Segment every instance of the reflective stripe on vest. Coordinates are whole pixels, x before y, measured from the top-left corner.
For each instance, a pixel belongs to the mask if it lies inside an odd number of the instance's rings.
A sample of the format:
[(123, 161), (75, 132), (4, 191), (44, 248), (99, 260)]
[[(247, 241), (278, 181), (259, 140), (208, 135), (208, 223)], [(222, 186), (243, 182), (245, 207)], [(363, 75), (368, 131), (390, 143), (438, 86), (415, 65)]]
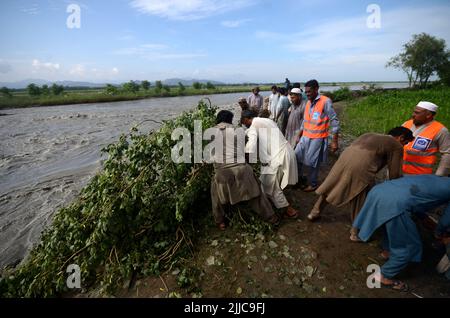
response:
[(304, 116), (303, 132), (303, 136), (313, 139), (322, 138), (327, 138), (329, 134), (328, 130), (330, 121), (327, 115), (323, 118), (322, 117), (325, 104), (328, 99), (326, 96), (321, 96), (317, 101), (314, 107), (313, 115), (310, 111), (311, 109), (311, 103), (308, 99), (305, 109)]
[[(433, 174), (433, 167), (437, 159), (436, 153), (440, 150), (436, 147), (430, 148), (432, 142), (441, 129), (445, 126), (434, 120), (429, 126), (424, 129), (421, 133), (417, 135), (413, 141), (409, 143), (404, 147), (403, 166), (403, 172), (407, 174)], [(413, 120), (409, 120), (404, 125), (405, 128), (411, 129), (413, 125)]]

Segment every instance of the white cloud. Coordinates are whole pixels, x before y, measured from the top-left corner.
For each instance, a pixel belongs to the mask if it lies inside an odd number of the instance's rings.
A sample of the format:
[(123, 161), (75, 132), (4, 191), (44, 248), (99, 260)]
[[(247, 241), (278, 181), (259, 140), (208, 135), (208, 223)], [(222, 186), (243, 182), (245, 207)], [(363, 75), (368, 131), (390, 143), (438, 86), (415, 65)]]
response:
[(119, 36), (117, 39), (120, 41), (129, 41), (134, 39), (136, 38), (132, 35), (122, 35), (124, 36)]
[(171, 52), (169, 46), (162, 44), (144, 44), (137, 47), (123, 48), (115, 51), (112, 53), (116, 55), (120, 55), (133, 56), (143, 58), (149, 60), (159, 60), (182, 59), (189, 59), (203, 57), (208, 56), (204, 53), (185, 53)]
[(115, 75), (117, 75), (119, 73), (119, 69), (117, 67), (113, 67), (112, 69), (112, 73)]
[(19, 10), (24, 13), (27, 14), (32, 15), (36, 15), (40, 13), (40, 11), (37, 3), (32, 3), (34, 4), (30, 4), (30, 6), (26, 7), (21, 7)]
[(144, 13), (174, 20), (196, 20), (231, 11), (236, 10), (250, 6), (256, 3), (256, 0), (235, 0), (231, 1), (217, 0), (135, 0), (131, 2), (131, 6), (143, 13)]
[(144, 44), (140, 46), (145, 49), (158, 50), (162, 50), (168, 48), (168, 46), (163, 44)]
[(243, 19), (239, 20), (231, 20), (223, 21), (222, 20), (221, 25), (228, 28), (236, 28), (252, 20), (250, 19)]
[[(298, 58), (304, 62), (311, 62), (317, 65), (328, 65), (335, 68), (340, 64), (349, 65), (353, 67), (360, 67), (361, 78), (365, 77), (367, 72), (363, 71), (375, 66), (379, 68), (381, 73), (386, 72), (384, 66), (388, 59), (402, 50), (402, 45), (411, 39), (413, 34), (425, 32), (450, 42), (450, 21), (448, 17), (450, 13), (450, 7), (442, 7), (437, 6), (422, 8), (405, 8), (394, 10), (381, 9), (381, 29), (369, 29), (366, 24), (367, 15), (362, 14), (359, 16), (345, 19), (328, 21), (318, 21), (314, 28), (308, 28), (301, 32), (288, 34), (262, 30), (255, 33), (256, 38), (266, 41), (278, 41), (280, 46), (293, 53), (297, 53)], [(425, 17), (426, 23), (414, 23), (414, 21), (423, 21)]]
[(164, 49), (168, 47), (167, 46), (163, 44), (155, 44), (149, 43), (151, 44), (144, 44), (137, 47), (132, 47), (117, 49), (119, 50), (114, 51), (114, 54), (119, 55), (130, 55), (143, 56), (150, 52), (159, 51)]
[(86, 72), (85, 66), (81, 64), (76, 64), (70, 69), (69, 74), (81, 77), (84, 77)]
[(34, 59), (32, 62), (32, 66), (34, 70), (35, 71), (39, 71), (43, 70), (46, 71), (56, 71), (60, 69), (60, 63), (42, 62), (37, 59)]

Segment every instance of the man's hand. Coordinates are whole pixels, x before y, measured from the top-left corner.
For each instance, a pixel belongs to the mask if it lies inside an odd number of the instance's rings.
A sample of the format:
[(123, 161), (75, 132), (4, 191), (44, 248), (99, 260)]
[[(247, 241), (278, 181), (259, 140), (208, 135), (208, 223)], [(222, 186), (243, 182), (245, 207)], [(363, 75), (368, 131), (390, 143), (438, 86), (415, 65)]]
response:
[(296, 137), (295, 141), (296, 145), (298, 144), (303, 133), (303, 131), (302, 129)]
[(332, 153), (336, 153), (339, 147), (338, 144), (338, 136), (336, 133), (333, 137), (333, 140), (330, 147)]

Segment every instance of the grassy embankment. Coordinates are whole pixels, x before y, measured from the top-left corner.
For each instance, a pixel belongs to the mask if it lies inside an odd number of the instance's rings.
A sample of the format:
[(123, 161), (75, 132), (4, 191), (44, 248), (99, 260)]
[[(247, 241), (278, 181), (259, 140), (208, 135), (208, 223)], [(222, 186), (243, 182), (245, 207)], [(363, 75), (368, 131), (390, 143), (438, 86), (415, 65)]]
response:
[[(119, 90), (116, 94), (108, 94), (104, 88), (68, 89), (61, 95), (50, 95), (30, 96), (25, 89), (13, 91), (11, 97), (0, 96), (0, 109), (28, 107), (33, 106), (47, 106), (90, 103), (112, 102), (119, 101), (135, 100), (156, 97), (164, 97), (187, 96), (234, 93), (250, 93), (255, 84), (244, 84), (240, 85), (225, 85), (217, 86), (212, 89), (200, 88), (202, 89), (196, 89), (191, 86), (186, 86), (184, 90), (177, 86), (172, 86), (167, 90), (163, 88), (159, 90), (153, 87), (147, 90), (140, 89), (137, 93), (123, 91)], [(321, 86), (339, 86), (362, 85), (368, 85), (371, 83), (359, 82), (338, 83), (334, 82), (332, 83), (321, 83)], [(259, 88), (263, 91), (270, 91), (271, 85), (266, 84), (261, 84)], [(285, 84), (277, 84), (281, 87)]]
[[(12, 97), (0, 97), (0, 109), (28, 107), (33, 106), (48, 106), (74, 104), (110, 102), (142, 99), (154, 97), (168, 97), (183, 96), (204, 95), (234, 93), (250, 93), (253, 86), (247, 85), (237, 85), (233, 86), (218, 86), (213, 89), (195, 89), (192, 87), (185, 87), (185, 91), (180, 91), (179, 87), (171, 87), (169, 91), (164, 89), (158, 90), (154, 87), (147, 90), (141, 90), (136, 93), (119, 91), (117, 94), (108, 94), (104, 88), (95, 89), (67, 90), (61, 95), (44, 95), (33, 97), (28, 95), (25, 89), (23, 90), (14, 92)], [(260, 90), (270, 90), (270, 86), (262, 85)]]
[(342, 120), (344, 133), (356, 137), (367, 132), (371, 132), (386, 133), (392, 128), (400, 125), (410, 118), (415, 105), (420, 101), (429, 101), (438, 105), (439, 109), (435, 118), (447, 127), (450, 127), (450, 87), (437, 88), (424, 90), (396, 90), (380, 92), (376, 92), (368, 96), (350, 101), (344, 112)]

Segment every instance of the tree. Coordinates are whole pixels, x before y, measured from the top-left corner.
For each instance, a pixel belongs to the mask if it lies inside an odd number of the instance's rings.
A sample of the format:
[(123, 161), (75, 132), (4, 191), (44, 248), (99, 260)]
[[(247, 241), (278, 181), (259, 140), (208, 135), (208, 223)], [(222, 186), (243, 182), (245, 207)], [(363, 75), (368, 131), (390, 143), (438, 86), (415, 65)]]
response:
[(167, 93), (169, 93), (171, 89), (168, 85), (164, 85), (163, 88)]
[(57, 85), (55, 82), (51, 87), (52, 94), (56, 96), (62, 94), (64, 90), (64, 87), (61, 85)]
[(49, 85), (44, 84), (41, 89), (41, 94), (44, 95), (48, 95), (50, 94), (50, 90), (48, 86)]
[(441, 83), (445, 85), (450, 86), (450, 61), (448, 60), (440, 66), (438, 70), (438, 73)]
[(142, 89), (146, 91), (150, 88), (151, 84), (149, 81), (145, 80), (141, 82), (141, 87), (144, 88)]
[(106, 93), (110, 95), (116, 95), (118, 92), (118, 90), (116, 86), (109, 84), (107, 84), (106, 87)]
[(178, 85), (179, 93), (182, 94), (184, 93), (186, 89), (184, 85), (180, 82), (178, 82)]
[(139, 91), (139, 86), (136, 82), (132, 81), (126, 82), (128, 83), (123, 84), (123, 90), (127, 92), (136, 93)]
[(39, 96), (41, 94), (41, 90), (40, 89), (36, 84), (32, 83), (27, 86), (28, 95), (29, 94), (31, 96)]
[(163, 88), (163, 85), (161, 81), (156, 81), (155, 84), (156, 89), (159, 91)]
[(209, 90), (210, 89), (215, 89), (215, 87), (212, 83), (208, 81), (206, 84), (206, 88)]
[(420, 87), (426, 86), (430, 77), (446, 62), (447, 62), (450, 56), (450, 52), (446, 50), (446, 41), (424, 33), (413, 35), (413, 39), (403, 45), (404, 51), (390, 59), (386, 65), (386, 67), (391, 67), (403, 70), (407, 74), (410, 87), (418, 85)]
[(202, 84), (198, 82), (194, 82), (193, 84), (193, 88), (197, 90), (201, 89), (202, 88)]
[(6, 87), (2, 87), (1, 89), (0, 87), (0, 92), (4, 97), (8, 98), (12, 97), (12, 95), (10, 89)]

